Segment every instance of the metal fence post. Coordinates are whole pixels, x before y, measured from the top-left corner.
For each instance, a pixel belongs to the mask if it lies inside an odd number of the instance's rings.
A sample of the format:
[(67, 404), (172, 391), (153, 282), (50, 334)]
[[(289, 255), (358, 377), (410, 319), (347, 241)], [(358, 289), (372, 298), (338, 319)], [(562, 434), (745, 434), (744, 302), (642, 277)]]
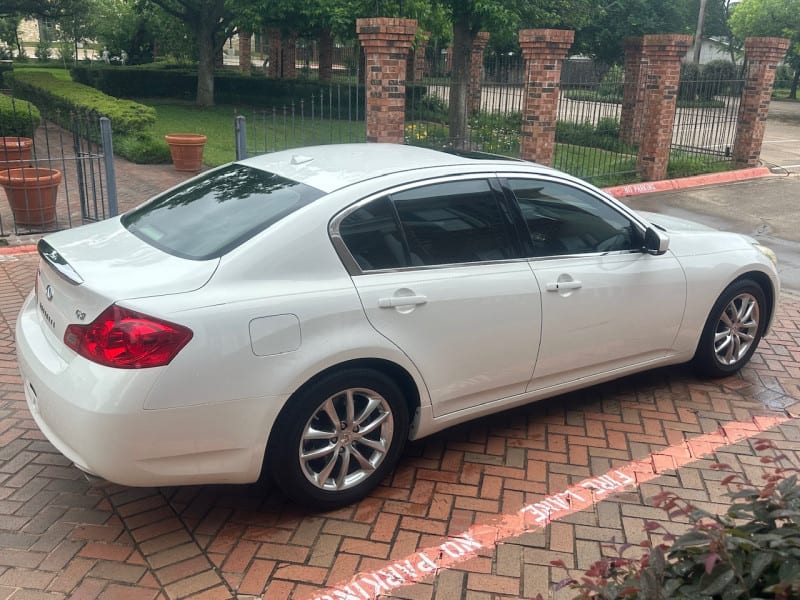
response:
[(100, 117), (101, 138), (103, 150), (104, 166), (105, 166), (109, 216), (113, 217), (118, 215), (118, 204), (117, 189), (113, 148), (112, 138), (111, 123), (107, 117)]
[(236, 160), (242, 160), (248, 157), (247, 150), (246, 119), (244, 115), (237, 115), (235, 118), (235, 140)]

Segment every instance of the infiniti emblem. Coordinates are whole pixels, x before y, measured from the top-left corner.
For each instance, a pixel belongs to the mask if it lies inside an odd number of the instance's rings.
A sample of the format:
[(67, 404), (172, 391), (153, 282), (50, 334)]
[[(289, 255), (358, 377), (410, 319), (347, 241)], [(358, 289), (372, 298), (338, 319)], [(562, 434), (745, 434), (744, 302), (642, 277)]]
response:
[(46, 297), (49, 301), (52, 301), (54, 294), (53, 290), (51, 286), (52, 285), (47, 285), (45, 289), (45, 293)]

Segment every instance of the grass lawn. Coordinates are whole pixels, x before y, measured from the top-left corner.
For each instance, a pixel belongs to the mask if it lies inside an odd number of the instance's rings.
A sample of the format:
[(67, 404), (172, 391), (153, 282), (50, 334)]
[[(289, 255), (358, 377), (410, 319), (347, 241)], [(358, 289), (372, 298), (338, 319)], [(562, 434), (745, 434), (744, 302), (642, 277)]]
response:
[(17, 72), (33, 71), (41, 73), (42, 72), (46, 72), (50, 73), (56, 78), (68, 81), (72, 80), (69, 70), (55, 63), (46, 63), (51, 66), (28, 65), (24, 63), (14, 63), (14, 71)]
[(364, 122), (353, 122), (317, 119), (313, 122), (308, 118), (292, 117), (289, 113), (284, 117), (282, 111), (271, 112), (244, 110), (232, 105), (220, 105), (209, 108), (200, 108), (188, 101), (138, 98), (134, 101), (156, 108), (157, 122), (148, 130), (160, 141), (167, 133), (199, 133), (207, 136), (203, 162), (209, 166), (216, 166), (235, 160), (235, 118), (238, 113), (246, 116), (248, 152), (253, 155), (265, 152), (321, 143), (366, 141)]

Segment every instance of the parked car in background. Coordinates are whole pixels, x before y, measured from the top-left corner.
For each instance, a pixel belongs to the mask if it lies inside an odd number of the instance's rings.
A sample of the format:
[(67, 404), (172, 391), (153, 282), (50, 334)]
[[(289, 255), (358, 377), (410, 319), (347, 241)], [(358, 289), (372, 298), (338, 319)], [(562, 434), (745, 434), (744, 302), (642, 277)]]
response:
[(522, 161), (474, 158), (408, 146), (354, 144), (303, 148), (258, 156), (204, 173), (117, 218), (48, 236), (39, 243), (41, 259), (34, 289), (20, 313), (16, 331), (19, 361), (30, 411), (47, 438), (80, 469), (121, 484), (136, 486), (254, 482), (265, 468), (289, 496), (320, 510), (350, 503), (369, 493), (394, 468), (405, 443), (464, 421), (646, 369), (690, 361), (707, 376), (732, 375), (747, 363), (772, 320), (780, 288), (773, 254), (750, 238), (659, 215), (638, 214), (587, 183), (555, 170)]

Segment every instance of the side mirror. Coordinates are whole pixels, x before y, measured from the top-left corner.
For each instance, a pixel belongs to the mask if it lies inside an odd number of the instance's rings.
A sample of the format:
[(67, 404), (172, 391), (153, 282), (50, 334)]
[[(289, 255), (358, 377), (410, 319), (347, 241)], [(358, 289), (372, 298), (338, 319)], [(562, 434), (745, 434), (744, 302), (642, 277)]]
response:
[(655, 255), (661, 255), (667, 252), (669, 245), (669, 237), (665, 232), (658, 230), (652, 226), (649, 226), (645, 232), (644, 241), (644, 250), (650, 254)]

